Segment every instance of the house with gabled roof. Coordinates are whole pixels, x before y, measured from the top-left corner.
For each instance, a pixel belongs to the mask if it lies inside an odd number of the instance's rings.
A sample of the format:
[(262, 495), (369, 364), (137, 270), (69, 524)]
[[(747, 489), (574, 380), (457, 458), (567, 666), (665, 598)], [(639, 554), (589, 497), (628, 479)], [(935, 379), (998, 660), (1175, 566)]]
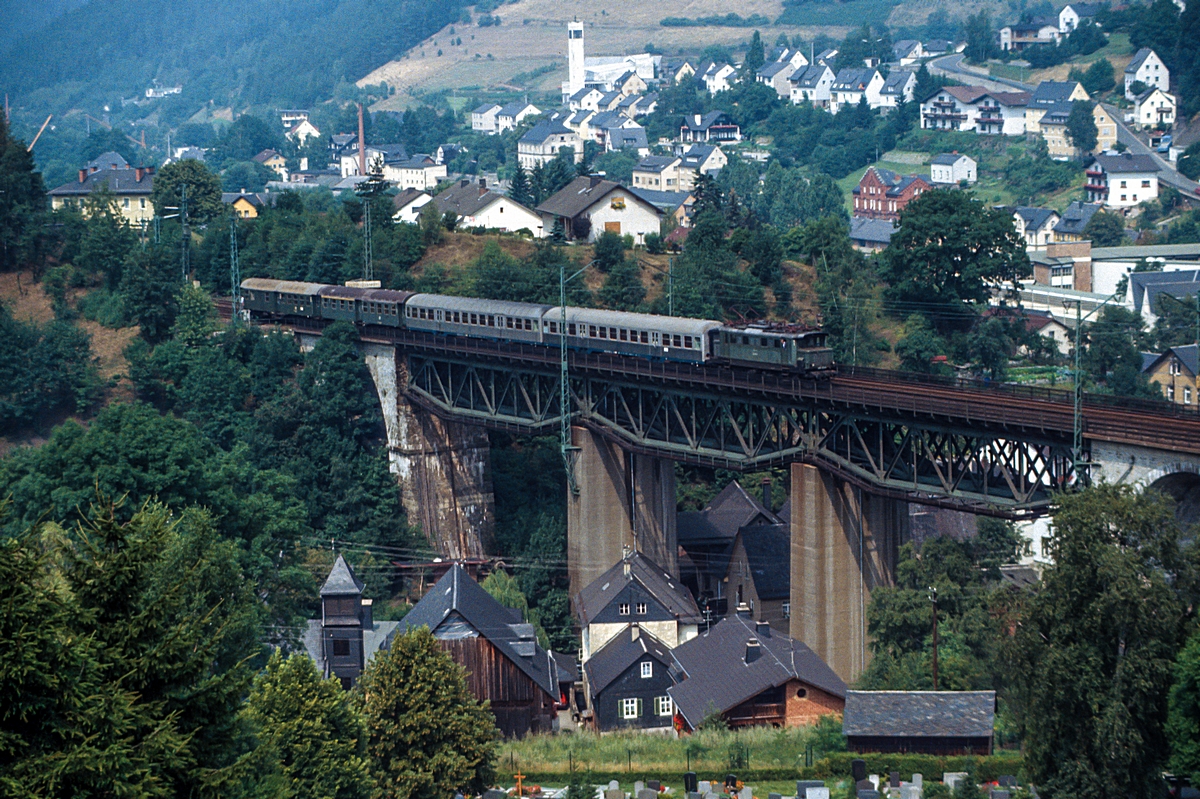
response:
[(388, 648), (399, 624), (395, 621), (373, 621), (373, 600), (363, 598), (364, 586), (342, 555), (338, 555), (320, 592), (321, 618), (309, 620), (303, 639), (304, 649), (316, 664), (319, 672), (326, 678), (336, 677), (348, 691), (374, 657)]
[(884, 79), (878, 70), (866, 68), (862, 69), (846, 68), (838, 71), (831, 88), (830, 112), (835, 114), (846, 108), (855, 106), (864, 100), (870, 108), (877, 108), (880, 104), (880, 92), (884, 84)]
[(1136, 121), (1142, 128), (1166, 130), (1174, 124), (1176, 117), (1176, 100), (1174, 96), (1157, 87), (1151, 87), (1136, 96), (1133, 101)]
[(732, 612), (744, 605), (748, 608), (751, 620), (768, 622), (775, 631), (785, 635), (789, 632), (790, 616), (790, 523), (786, 519), (782, 523), (744, 526), (737, 531), (725, 578)]
[(1169, 401), (1186, 406), (1193, 406), (1200, 403), (1200, 348), (1195, 344), (1170, 347), (1164, 352), (1147, 359), (1142, 371), (1146, 374), (1150, 382), (1158, 386)]
[(886, 109), (896, 108), (903, 103), (912, 101), (917, 84), (916, 73), (910, 70), (895, 70), (888, 75), (879, 91), (879, 107)]
[(815, 56), (813, 60), (813, 64), (824, 64), (833, 68), (834, 62), (838, 56), (839, 50), (835, 48), (831, 48), (822, 51)]
[(496, 114), (497, 133), (502, 133), (508, 130), (513, 130), (528, 117), (541, 115), (541, 111), (536, 106), (524, 101), (514, 101), (503, 106)]
[(712, 111), (704, 114), (695, 114), (684, 117), (680, 127), (680, 141), (685, 143), (698, 142), (708, 143), (715, 142), (735, 142), (741, 140), (740, 126), (722, 111)]
[(791, 91), (789, 79), (798, 68), (786, 61), (770, 61), (757, 71), (755, 79), (758, 83), (772, 87), (780, 98), (789, 98)]
[(942, 756), (959, 755), (991, 755), (996, 705), (996, 691), (848, 691), (845, 695), (845, 710), (843, 716), (843, 733), (852, 752), (910, 753)]
[(527, 230), (536, 238), (543, 237), (542, 220), (536, 213), (505, 195), (488, 188), (486, 180), (480, 177), (477, 181), (463, 178), (434, 197), (433, 202), (442, 216), (451, 211), (458, 216), (460, 229), (469, 229), (478, 227), (505, 232), (515, 232), (523, 229)]
[(720, 92), (729, 90), (736, 79), (737, 72), (736, 68), (729, 64), (706, 61), (700, 65), (696, 72), (695, 78), (703, 85), (710, 95), (714, 95)]
[(1029, 133), (1041, 133), (1039, 124), (1042, 117), (1050, 110), (1074, 101), (1085, 101), (1090, 99), (1089, 95), (1078, 81), (1041, 81), (1031, 94), (1025, 112), (1025, 130)]
[(716, 617), (724, 616), (729, 606), (726, 578), (737, 533), (741, 528), (786, 523), (788, 517), (774, 514), (762, 501), (748, 493), (735, 479), (727, 485), (699, 511), (678, 512), (676, 519), (677, 542), (684, 555), (680, 560), (680, 578), (707, 611)]
[(474, 581), (462, 566), (456, 562), (399, 623), (397, 635), (422, 627), (428, 628), (448, 655), (465, 669), (468, 688), (477, 699), (488, 702), (501, 733), (507, 737), (522, 737), (526, 734), (553, 731), (558, 726), (555, 705), (560, 695), (556, 661), (551, 654), (538, 645), (533, 625), (525, 622), (519, 612), (503, 606)]
[(252, 160), (275, 171), (280, 176), (280, 180), (287, 181), (288, 177), (288, 173), (286, 159), (278, 152), (273, 149), (268, 148), (253, 156)]
[(763, 725), (790, 727), (813, 723), (822, 716), (842, 713), (845, 703), (847, 686), (828, 665), (804, 643), (776, 631), (768, 623), (751, 619), (748, 609), (743, 608), (735, 615), (727, 617), (706, 631), (671, 652), (682, 673), (682, 679), (668, 691), (684, 729), (695, 730), (706, 716), (718, 712), (730, 728)]
[(426, 192), (412, 188), (407, 188), (393, 196), (393, 221), (414, 224), (418, 222), (420, 212), (424, 205), (432, 200), (432, 196)]
[(667, 690), (675, 683), (678, 670), (669, 647), (635, 623), (610, 639), (585, 662), (583, 670), (592, 726), (599, 731), (630, 729), (667, 731), (673, 728), (674, 707)]
[(924, 48), (922, 44), (919, 40), (901, 40), (893, 43), (893, 56), (898, 63), (902, 66), (907, 66), (916, 63), (926, 56)]
[(807, 67), (809, 63), (808, 59), (801, 49), (797, 48), (791, 48), (784, 46), (774, 47), (770, 54), (769, 61), (788, 63), (795, 69)]
[(112, 194), (112, 209), (123, 217), (132, 225), (140, 226), (148, 223), (153, 219), (155, 212), (151, 197), (155, 172), (154, 167), (129, 167), (124, 158), (115, 153), (107, 153), (90, 162), (78, 171), (78, 179), (62, 185), (48, 192), (52, 208), (56, 210), (66, 207), (76, 207), (87, 213), (86, 201), (93, 192), (106, 191)]
[(1028, 22), (1024, 22), (1005, 26), (999, 31), (1000, 50), (1018, 52), (1029, 46), (1036, 45), (1052, 45), (1057, 44), (1061, 41), (1063, 34), (1059, 31), (1057, 18), (1049, 17), (1037, 17)]
[(934, 185), (957, 185), (964, 181), (969, 184), (977, 181), (977, 164), (975, 160), (964, 154), (954, 152), (938, 154), (931, 159), (930, 166), (930, 182)]
[(1098, 14), (1106, 8), (1105, 3), (1070, 3), (1060, 10), (1058, 16), (1058, 28), (1060, 33), (1068, 34), (1074, 31), (1083, 22), (1095, 19)]
[(918, 175), (900, 175), (890, 170), (871, 165), (866, 171), (853, 191), (853, 216), (881, 219), (898, 220), (900, 214), (907, 204), (924, 192), (932, 188), (927, 179)]
[(880, 252), (888, 247), (892, 236), (896, 229), (895, 223), (890, 220), (875, 219), (855, 216), (851, 218), (850, 223), (849, 237), (854, 248), (860, 251), (869, 253)]
[(1085, 240), (1084, 230), (1091, 219), (1103, 206), (1098, 203), (1083, 203), (1079, 201), (1072, 201), (1064, 210), (1059, 220), (1054, 226), (1053, 231), (1053, 242), (1068, 242)]
[(691, 593), (662, 567), (643, 554), (627, 548), (620, 561), (586, 586), (573, 599), (573, 608), (582, 628), (582, 660), (584, 664), (610, 640), (626, 631), (634, 624), (669, 648), (675, 647), (695, 636), (702, 621), (701, 614)]
[(584, 86), (569, 97), (568, 102), (568, 107), (572, 110), (590, 110), (594, 111), (598, 110), (599, 101), (605, 94), (598, 89), (591, 86)]
[(624, 96), (639, 94), (647, 90), (647, 83), (640, 77), (636, 71), (627, 71), (612, 81), (612, 90), (613, 90)]
[(1155, 87), (1165, 92), (1170, 91), (1170, 72), (1165, 64), (1151, 48), (1141, 48), (1135, 54), (1133, 58), (1124, 70), (1124, 92), (1126, 99), (1135, 100), (1134, 84), (1139, 82), (1147, 88)]
[(660, 67), (660, 78), (667, 80), (675, 84), (694, 77), (696, 73), (695, 66), (691, 64), (689, 60), (685, 59), (672, 59), (662, 61)]
[(728, 158), (719, 146), (708, 144), (693, 144), (681, 151), (678, 147), (676, 151), (682, 159), (681, 169), (690, 172), (699, 172), (703, 174), (710, 174), (720, 171), (728, 162)]
[(496, 115), (500, 110), (502, 106), (495, 103), (483, 103), (471, 112), (471, 126), (473, 131), (491, 135), (497, 133)]
[(518, 161), (524, 169), (531, 170), (538, 165), (544, 165), (555, 159), (564, 147), (573, 151), (575, 164), (581, 162), (583, 157), (583, 141), (578, 132), (564, 125), (563, 121), (543, 119), (522, 135), (518, 142)]
[(798, 68), (789, 78), (791, 103), (795, 104), (808, 103), (818, 107), (828, 108), (831, 97), (831, 90), (835, 77), (833, 70), (823, 63), (817, 63), (802, 70)]
[(1087, 197), (1090, 202), (1101, 203), (1112, 208), (1130, 208), (1147, 201), (1157, 199), (1159, 186), (1159, 167), (1153, 157), (1146, 154), (1135, 154), (1128, 152), (1117, 154), (1100, 153), (1085, 172)]
[(1024, 239), (1027, 248), (1044, 248), (1054, 239), (1054, 227), (1060, 220), (1059, 214), (1051, 208), (1017, 206), (1013, 211), (1015, 232)]

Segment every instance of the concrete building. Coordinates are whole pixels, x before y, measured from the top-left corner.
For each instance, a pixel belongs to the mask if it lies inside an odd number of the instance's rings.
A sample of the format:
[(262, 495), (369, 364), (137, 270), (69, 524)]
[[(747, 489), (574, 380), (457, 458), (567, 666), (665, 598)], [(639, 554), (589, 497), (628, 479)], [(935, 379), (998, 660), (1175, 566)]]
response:
[(491, 135), (497, 133), (496, 115), (500, 111), (501, 105), (494, 103), (484, 103), (471, 112), (471, 125), (473, 131)]
[(1026, 108), (1031, 96), (1028, 92), (992, 92), (976, 86), (951, 86), (938, 89), (921, 102), (921, 127), (927, 129), (972, 131), (992, 135), (1022, 135), (1026, 130)]

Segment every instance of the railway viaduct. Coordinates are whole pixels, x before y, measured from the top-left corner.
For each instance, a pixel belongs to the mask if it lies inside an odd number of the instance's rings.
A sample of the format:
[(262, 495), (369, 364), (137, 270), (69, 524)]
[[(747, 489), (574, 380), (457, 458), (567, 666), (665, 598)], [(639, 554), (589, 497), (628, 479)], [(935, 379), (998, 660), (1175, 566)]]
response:
[[(791, 633), (814, 649), (848, 682), (860, 675), (869, 658), (865, 611), (873, 589), (890, 584), (900, 547), (908, 535), (908, 502), (1018, 519), (1048, 515), (1055, 493), (1097, 479), (1163, 488), (1190, 514), (1200, 506), (1200, 414), (1160, 403), (1118, 403), (1089, 395), (1082, 404), (1080, 452), (1074, 453), (1075, 413), (1070, 392), (914, 380), (892, 372), (842, 369), (827, 379), (699, 365), (664, 363), (600, 353), (572, 352), (567, 360), (568, 407), (575, 491), (568, 491), (568, 560), (573, 592), (617, 561), (624, 546), (633, 546), (676, 572), (674, 461), (746, 471), (781, 465), (791, 470)], [(486, 428), (540, 435), (560, 433), (562, 369), (558, 351), (536, 346), (437, 336), (403, 329), (364, 328), (361, 351), (374, 379), (387, 425), (390, 459), (408, 513), (445, 557), (483, 555), (492, 541), (492, 495)], [(299, 318), (290, 326), (308, 346), (320, 332), (321, 322)]]

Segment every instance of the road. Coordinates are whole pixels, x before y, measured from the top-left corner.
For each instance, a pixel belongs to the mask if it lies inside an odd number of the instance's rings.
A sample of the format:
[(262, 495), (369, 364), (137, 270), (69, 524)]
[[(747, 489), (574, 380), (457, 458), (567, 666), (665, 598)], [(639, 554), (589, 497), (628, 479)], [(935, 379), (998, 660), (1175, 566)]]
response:
[[(1166, 160), (1140, 140), (1134, 132), (1123, 121), (1125, 112), (1105, 103), (1104, 107), (1117, 123), (1118, 141), (1126, 146), (1131, 153), (1150, 155), (1158, 167), (1160, 181), (1179, 190), (1193, 203), (1200, 201), (1196, 191), (1200, 184), (1183, 176)], [(993, 91), (1033, 91), (1035, 86), (1017, 81), (989, 76), (983, 69), (964, 65), (964, 54), (951, 54), (931, 60), (927, 65), (931, 73), (952, 78)]]

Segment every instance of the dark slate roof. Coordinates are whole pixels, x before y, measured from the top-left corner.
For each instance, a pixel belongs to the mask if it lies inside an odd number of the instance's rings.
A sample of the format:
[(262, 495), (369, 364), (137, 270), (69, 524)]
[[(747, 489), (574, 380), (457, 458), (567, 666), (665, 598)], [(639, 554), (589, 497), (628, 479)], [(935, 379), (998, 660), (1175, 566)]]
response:
[[(723, 619), (709, 630), (674, 649), (672, 653), (687, 678), (668, 690), (677, 708), (691, 726), (695, 728), (712, 707), (723, 713), (767, 689), (783, 684), (794, 678), (837, 697), (846, 696), (846, 685), (821, 658), (803, 643), (770, 629), (760, 635), (754, 621), (738, 615)], [(746, 646), (751, 639), (759, 641), (761, 656), (752, 663), (745, 663)]]
[(555, 651), (551, 651), (551, 655), (555, 661), (559, 683), (569, 682), (573, 683), (580, 679), (579, 665), (577, 659), (573, 656), (568, 654)]
[(647, 156), (640, 161), (635, 168), (635, 171), (658, 173), (669, 167), (675, 163), (677, 158), (673, 156)]
[(843, 735), (859, 737), (989, 737), (994, 733), (995, 691), (847, 691), (843, 720)]
[(1149, 56), (1153, 51), (1149, 48), (1140, 48), (1135, 54), (1133, 58), (1124, 71), (1125, 73), (1134, 74), (1144, 63)]
[(687, 192), (678, 192), (660, 191), (638, 188), (631, 188), (630, 191), (649, 203), (665, 211), (673, 212), (686, 202), (691, 195)]
[(964, 155), (956, 153), (942, 153), (931, 159), (931, 164), (942, 165), (947, 165), (951, 166), (957, 163), (960, 159), (968, 157)]
[[(622, 188), (621, 184), (592, 176), (576, 178), (563, 189), (553, 195), (537, 207), (537, 212), (570, 218), (576, 217), (601, 200), (615, 189)], [(648, 203), (646, 207), (653, 208), (657, 214), (658, 209)]]
[(223, 192), (221, 196), (223, 204), (231, 204), (237, 200), (243, 198), (256, 207), (262, 207), (271, 205), (275, 195), (268, 193), (236, 192)]
[(954, 48), (954, 43), (948, 40), (931, 39), (925, 43), (925, 50), (927, 54), (935, 54), (948, 52)]
[(528, 143), (541, 144), (554, 135), (569, 134), (575, 133), (559, 121), (545, 120), (541, 120), (529, 130), (521, 137), (520, 141)]
[(261, 163), (265, 163), (266, 161), (281, 156), (275, 149), (267, 148), (253, 156), (252, 160)]
[(581, 101), (588, 95), (593, 92), (601, 93), (593, 87), (589, 87), (585, 86), (573, 94), (569, 99), (573, 101)]
[(1030, 105), (1050, 105), (1068, 101), (1078, 82), (1074, 81), (1041, 81), (1030, 96)]
[(100, 155), (85, 164), (84, 168), (90, 172), (94, 170), (109, 169), (125, 169), (130, 167), (127, 161), (121, 154), (114, 151), (108, 151)]
[[(638, 628), (632, 628), (616, 635), (589, 658), (583, 667), (588, 677), (588, 686), (593, 698), (600, 693), (629, 668), (647, 654), (669, 669), (674, 665), (674, 660), (668, 647), (649, 633)], [(638, 637), (633, 637), (633, 630), (638, 630)]]
[(355, 575), (345, 560), (343, 556), (339, 554), (327, 579), (320, 592), (320, 596), (324, 597), (328, 596), (361, 595), (365, 586)]
[(494, 103), (484, 103), (472, 111), (472, 114), (485, 114), (490, 112), (494, 109), (498, 110), (500, 106)]
[(1013, 210), (1015, 214), (1021, 216), (1027, 229), (1040, 229), (1051, 218), (1057, 214), (1053, 209), (1038, 207), (1017, 207)]
[[(580, 591), (575, 597), (574, 604), (582, 624), (586, 625), (611, 603), (625, 585), (635, 582), (682, 623), (700, 623), (702, 619), (699, 609), (689, 590), (672, 577), (666, 570), (641, 553), (632, 553), (627, 560), (621, 560)], [(625, 567), (628, 563), (630, 573), (625, 575)]]
[(1163, 294), (1178, 298), (1191, 297), (1200, 289), (1200, 270), (1179, 270), (1167, 272), (1134, 272), (1129, 274), (1129, 289), (1135, 312), (1142, 313), (1143, 306), (1156, 309)]
[(141, 182), (136, 179), (137, 170), (130, 168), (124, 169), (102, 169), (87, 174), (83, 183), (76, 180), (65, 184), (49, 192), (50, 196), (64, 196), (87, 195), (104, 186), (117, 195), (143, 194), (148, 195), (152, 193), (154, 174), (143, 174)]
[[(1143, 371), (1147, 371), (1163, 359), (1173, 354), (1193, 376), (1200, 375), (1200, 348), (1195, 344), (1179, 346), (1170, 348), (1159, 356), (1149, 353), (1143, 353)], [(1148, 362), (1146, 356), (1151, 356)]]
[(1080, 18), (1091, 18), (1097, 16), (1107, 6), (1103, 3), (1071, 3), (1067, 5), (1073, 9)]
[(735, 480), (730, 483), (709, 502), (702, 511), (680, 513), (677, 517), (677, 538), (680, 544), (711, 542), (719, 540), (732, 540), (741, 528), (754, 525), (781, 523), (781, 519), (767, 509)]
[(1159, 172), (1158, 167), (1152, 156), (1145, 154), (1136, 155), (1129, 152), (1113, 155), (1103, 154), (1095, 156), (1096, 164), (1109, 173), (1136, 173)]
[(905, 87), (913, 77), (915, 73), (908, 70), (897, 70), (888, 75), (881, 90), (881, 95), (895, 95), (899, 96), (903, 94)]
[(608, 133), (609, 145), (612, 150), (645, 150), (649, 146), (645, 128), (639, 126), (635, 128), (611, 128)]
[(695, 115), (690, 115), (684, 118), (683, 123), (681, 127), (695, 131), (704, 131), (718, 124), (733, 124), (723, 111), (712, 111), (702, 115), (697, 121)]
[(823, 64), (816, 64), (803, 69), (797, 69), (788, 80), (801, 88), (814, 88), (819, 82), (826, 71), (831, 71), (829, 67)]
[[(850, 240), (887, 245), (895, 231), (896, 227), (892, 220), (875, 219), (863, 217), (852, 217), (850, 227)], [(780, 515), (783, 516), (782, 509)]]
[(704, 163), (718, 147), (716, 145), (694, 144), (682, 155), (682, 167), (694, 170), (700, 168)]
[(923, 102), (928, 101), (930, 98), (939, 93), (944, 93), (948, 94), (964, 104), (973, 104), (989, 92), (979, 86), (947, 86), (932, 90)]
[(745, 550), (756, 592), (760, 600), (788, 599), (790, 595), (790, 524), (785, 524), (755, 526), (743, 528), (738, 534)]
[(381, 154), (386, 164), (391, 165), (408, 160), (409, 157), (405, 145), (401, 143), (388, 143), (384, 144), (368, 144), (365, 149), (369, 155), (372, 152)]
[(393, 205), (395, 209), (399, 210), (406, 207), (427, 193), (411, 187), (409, 187), (393, 196)]
[[(364, 665), (369, 665), (379, 652), (390, 647), (391, 641), (400, 623), (396, 621), (375, 621), (371, 627), (363, 629), (363, 639)], [(320, 619), (309, 620), (302, 637), (302, 642), (308, 655), (316, 664), (319, 671), (325, 676), (329, 675), (322, 653), (322, 625)]]
[(847, 68), (838, 71), (831, 89), (843, 91), (857, 91), (865, 89), (878, 70), (867, 68), (858, 69), (854, 68)]
[(901, 40), (893, 44), (893, 52), (896, 57), (900, 58), (908, 56), (910, 52), (919, 46), (920, 42), (916, 40)]
[(505, 105), (497, 112), (497, 116), (514, 117), (530, 106), (529, 103), (522, 101), (514, 101)]
[(1060, 220), (1053, 229), (1056, 233), (1069, 234), (1081, 234), (1092, 217), (1102, 206), (1098, 204), (1083, 203), (1078, 201), (1072, 201), (1062, 213)]
[(1141, 372), (1148, 372), (1159, 360), (1161, 356), (1159, 353), (1149, 352), (1141, 352), (1142, 360)]
[(444, 214), (448, 211), (453, 211), (460, 216), (473, 216), (503, 196), (477, 183), (465, 179), (455, 183), (449, 188), (434, 197), (433, 201), (438, 210)]
[(786, 70), (793, 70), (791, 64), (785, 61), (772, 61), (761, 68), (758, 72), (758, 76), (768, 80), (772, 79), (778, 74)]
[(504, 607), (473, 580), (459, 564), (455, 564), (406, 615), (400, 623), (403, 632), (423, 626), (428, 627), (436, 636), (440, 625), (451, 615), (464, 620), (481, 637), (485, 638), (544, 691), (553, 697), (558, 697), (558, 676), (555, 662), (551, 655), (535, 643), (531, 625), (515, 623), (512, 611)]

